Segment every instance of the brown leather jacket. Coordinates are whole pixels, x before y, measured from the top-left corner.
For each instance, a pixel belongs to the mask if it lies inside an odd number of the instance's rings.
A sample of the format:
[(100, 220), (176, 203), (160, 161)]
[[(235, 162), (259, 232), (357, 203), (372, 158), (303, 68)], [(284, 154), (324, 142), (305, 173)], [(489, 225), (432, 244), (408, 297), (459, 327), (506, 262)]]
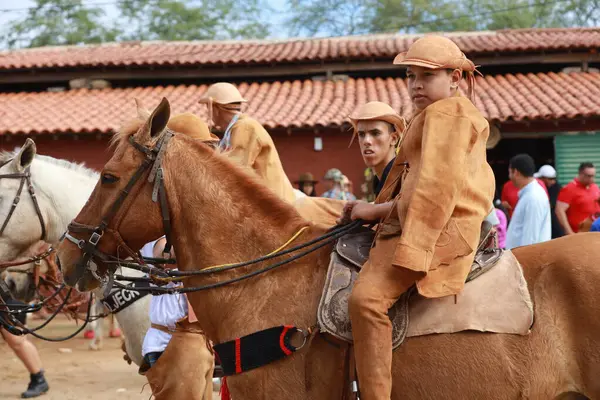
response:
[(486, 159), (486, 142), (489, 135), (489, 124), (468, 98), (455, 96), (434, 103), (414, 117), (407, 128), (395, 164), (376, 202), (395, 201), (392, 211), (382, 222), (370, 257), (372, 263), (391, 263), (395, 266), (421, 272), (423, 277), (417, 283), (419, 294), (433, 298), (456, 294), (461, 291), (472, 264), (479, 239), (482, 222), (489, 212), (494, 193), (494, 175)]
[(259, 122), (248, 116), (242, 114), (239, 119), (233, 126), (231, 132), (231, 150), (226, 153), (227, 156), (246, 166), (250, 167), (264, 180), (265, 184), (283, 199), (289, 203), (293, 204), (295, 200), (295, 194), (292, 185), (284, 171), (283, 167), (273, 141), (269, 134)]

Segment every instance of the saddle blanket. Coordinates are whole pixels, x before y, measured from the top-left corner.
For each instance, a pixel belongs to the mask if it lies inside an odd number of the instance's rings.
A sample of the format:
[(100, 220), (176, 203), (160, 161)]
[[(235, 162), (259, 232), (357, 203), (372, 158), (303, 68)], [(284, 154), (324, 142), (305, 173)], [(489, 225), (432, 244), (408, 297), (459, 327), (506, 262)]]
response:
[[(523, 335), (528, 334), (533, 322), (533, 305), (521, 267), (511, 251), (503, 251), (493, 266), (480, 275), (466, 283), (465, 287), (459, 295), (432, 299), (419, 295), (414, 288), (403, 295), (389, 312), (393, 327), (393, 348), (397, 348), (407, 336), (411, 337), (439, 333), (454, 333), (468, 330)], [(352, 331), (348, 311), (348, 299), (366, 254), (362, 254), (368, 248), (366, 242), (360, 248), (357, 257), (343, 257), (344, 251), (333, 253), (318, 312), (318, 319), (320, 330), (348, 342), (352, 342)]]
[(524, 335), (528, 334), (533, 322), (533, 305), (521, 267), (511, 251), (504, 251), (498, 262), (487, 272), (466, 284), (464, 289), (459, 295), (433, 299), (425, 298), (415, 292), (409, 299), (409, 319), (407, 335), (409, 337), (438, 333), (453, 333), (467, 330)]

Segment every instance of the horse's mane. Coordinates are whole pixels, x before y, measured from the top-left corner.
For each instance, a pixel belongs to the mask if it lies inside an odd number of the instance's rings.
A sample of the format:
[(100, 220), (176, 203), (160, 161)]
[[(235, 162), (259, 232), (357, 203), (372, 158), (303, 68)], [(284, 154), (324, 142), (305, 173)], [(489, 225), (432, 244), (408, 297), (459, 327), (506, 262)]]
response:
[[(272, 215), (284, 215), (289, 217), (291, 213), (296, 215), (301, 218), (294, 208), (281, 199), (270, 189), (264, 184), (251, 167), (242, 164), (236, 160), (227, 157), (226, 152), (222, 152), (217, 149), (213, 149), (205, 143), (194, 139), (184, 134), (175, 132), (175, 136), (181, 139), (180, 145), (190, 148), (197, 146), (204, 155), (204, 162), (216, 171), (226, 171), (222, 176), (231, 177), (243, 175), (247, 186), (244, 187), (247, 197), (255, 199), (260, 204), (270, 204)], [(128, 138), (138, 132), (145, 122), (139, 118), (134, 118), (124, 122), (111, 138), (111, 146), (125, 146), (129, 145)], [(161, 133), (144, 145), (153, 147), (162, 135)], [(170, 141), (169, 146), (177, 145), (177, 141)], [(221, 179), (219, 185), (223, 184)]]
[[(195, 146), (205, 155), (203, 163), (214, 171), (218, 171), (220, 179), (214, 183), (222, 187), (226, 179), (235, 179), (236, 183), (232, 186), (244, 191), (241, 201), (252, 198), (253, 204), (264, 205), (268, 205), (270, 215), (276, 217), (280, 216), (286, 220), (295, 217), (302, 219), (295, 208), (286, 202), (264, 184), (262, 180), (250, 166), (243, 165), (239, 162), (230, 158), (224, 153), (212, 149), (206, 144), (188, 137), (182, 134), (175, 134), (182, 139), (177, 143), (172, 141), (169, 146), (174, 144), (188, 148)], [(240, 186), (238, 178), (241, 178), (245, 184)]]
[[(54, 158), (46, 155), (36, 154), (35, 159), (39, 161), (57, 166), (61, 168), (69, 170), (81, 175), (96, 179), (98, 176), (98, 172), (92, 169), (87, 167), (82, 163), (71, 162), (67, 160)], [(18, 153), (18, 151), (9, 152), (5, 151), (0, 153), (0, 164), (7, 162), (15, 157)]]
[(126, 120), (114, 134), (110, 141), (110, 147), (112, 148), (120, 144), (123, 140), (136, 133), (141, 127), (145, 122), (139, 118), (133, 118), (129, 120)]

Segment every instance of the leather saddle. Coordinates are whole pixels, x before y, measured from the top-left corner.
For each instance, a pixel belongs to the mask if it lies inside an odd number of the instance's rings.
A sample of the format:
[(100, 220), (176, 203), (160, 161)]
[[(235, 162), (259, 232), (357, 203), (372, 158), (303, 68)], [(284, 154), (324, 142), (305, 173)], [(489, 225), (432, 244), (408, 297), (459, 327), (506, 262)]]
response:
[[(318, 311), (318, 322), (320, 330), (346, 342), (352, 343), (352, 329), (348, 312), (348, 300), (355, 281), (358, 277), (360, 270), (368, 258), (375, 235), (375, 231), (367, 228), (363, 228), (357, 232), (346, 235), (338, 240), (331, 255), (330, 263)], [(482, 224), (480, 241), (471, 271), (466, 280), (468, 282), (482, 275), (495, 265), (502, 255), (502, 250), (497, 249), (496, 243), (491, 224), (486, 221)], [(388, 313), (393, 328), (392, 339), (393, 348), (396, 349), (404, 340), (408, 331), (410, 298), (417, 291), (414, 286), (403, 294)]]

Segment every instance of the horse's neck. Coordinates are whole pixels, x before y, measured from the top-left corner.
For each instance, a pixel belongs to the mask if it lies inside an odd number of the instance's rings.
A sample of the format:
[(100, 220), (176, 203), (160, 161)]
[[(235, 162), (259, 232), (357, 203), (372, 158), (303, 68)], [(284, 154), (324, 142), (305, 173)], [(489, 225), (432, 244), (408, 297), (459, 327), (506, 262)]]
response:
[[(185, 163), (185, 157), (175, 154), (179, 168), (165, 168), (166, 178), (166, 187), (173, 226), (174, 244), (180, 270), (196, 270), (212, 265), (251, 260), (267, 254), (285, 243), (304, 226), (308, 225), (293, 208), (277, 198), (243, 173), (220, 160), (199, 161), (192, 167), (194, 160), (188, 160), (187, 168), (181, 168)], [(200, 322), (210, 338), (218, 342), (275, 325), (289, 323), (301, 326), (312, 325), (325, 271), (315, 272), (317, 261), (322, 252), (287, 266), (281, 271), (272, 272), (222, 288), (193, 293), (189, 297)], [(280, 259), (208, 277), (186, 280), (186, 286), (196, 286), (226, 280), (282, 260)], [(320, 233), (311, 227), (293, 243), (301, 243)], [(169, 161), (174, 163), (172, 154)]]
[(98, 175), (77, 166), (70, 168), (50, 162), (46, 158), (36, 157), (31, 166), (31, 174), (38, 201), (45, 204), (40, 204), (48, 232), (47, 241), (54, 244), (58, 242), (68, 223), (75, 218), (89, 197), (98, 179)]
[[(152, 295), (147, 295), (137, 300), (124, 309), (114, 314), (122, 330), (128, 354), (136, 365), (141, 365), (142, 359), (142, 346), (146, 333), (150, 327), (149, 311)], [(118, 273), (127, 277), (140, 277), (145, 274), (137, 270), (126, 268), (122, 268)], [(105, 285), (95, 291), (97, 300), (103, 298)], [(130, 282), (122, 281), (118, 282), (122, 284), (127, 284)]]

